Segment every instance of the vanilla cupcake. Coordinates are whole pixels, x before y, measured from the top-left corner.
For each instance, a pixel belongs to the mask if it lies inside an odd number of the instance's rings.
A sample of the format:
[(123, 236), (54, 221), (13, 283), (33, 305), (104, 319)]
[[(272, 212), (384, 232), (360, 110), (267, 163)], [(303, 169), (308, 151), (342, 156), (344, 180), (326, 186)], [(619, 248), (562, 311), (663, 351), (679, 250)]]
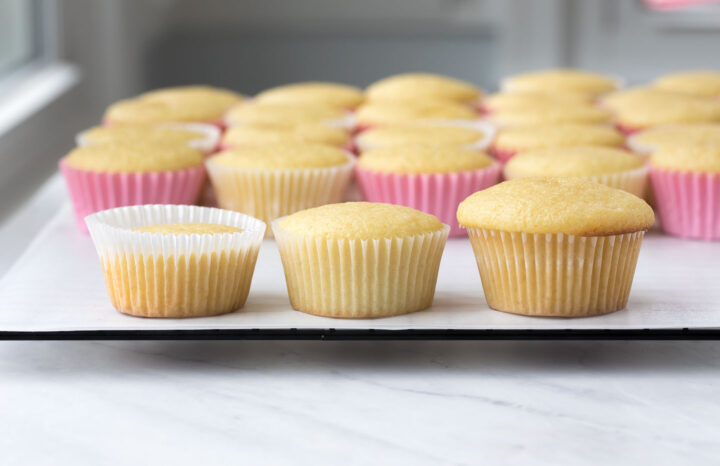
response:
[(107, 108), (103, 120), (106, 125), (140, 125), (166, 123), (207, 123), (222, 127), (222, 117), (228, 109), (240, 102), (244, 98), (239, 94), (228, 90), (206, 86), (186, 86), (161, 89), (146, 93), (134, 98), (120, 101)]
[(720, 240), (720, 146), (716, 143), (687, 143), (679, 142), (660, 147), (651, 154), (650, 161), (650, 177), (662, 227), (665, 232), (680, 237), (707, 240)]
[(343, 84), (327, 82), (302, 82), (278, 86), (264, 91), (255, 96), (255, 102), (266, 103), (300, 105), (307, 105), (320, 104), (338, 108), (351, 110), (360, 105), (364, 99), (363, 91), (356, 87)]
[(280, 217), (308, 208), (341, 201), (350, 180), (354, 163), (354, 156), (340, 149), (325, 145), (301, 143), (277, 143), (272, 144), (244, 146), (222, 152), (205, 162), (221, 208), (242, 212), (268, 222)]
[(505, 128), (499, 131), (491, 149), (492, 156), (503, 162), (510, 160), (516, 153), (524, 151), (552, 147), (587, 145), (619, 148), (624, 146), (625, 138), (619, 131), (608, 125), (567, 123), (554, 125), (542, 125), (525, 127)]
[(377, 126), (416, 123), (425, 123), (438, 122), (444, 124), (456, 122), (463, 126), (471, 122), (475, 122), (479, 119), (477, 112), (469, 106), (447, 101), (435, 100), (418, 100), (409, 102), (388, 101), (370, 102), (362, 105), (357, 109), (356, 118), (359, 129), (363, 130)]
[(646, 194), (647, 180), (647, 169), (643, 159), (627, 151), (608, 147), (584, 146), (566, 146), (562, 147), (545, 148), (522, 152), (514, 157), (505, 165), (503, 172), (506, 179), (534, 177), (578, 177), (603, 184), (615, 188), (621, 189), (643, 198)]
[(382, 79), (370, 85), (366, 90), (367, 99), (371, 101), (405, 101), (414, 102), (428, 100), (438, 100), (473, 106), (478, 104), (482, 96), (482, 90), (470, 83), (446, 76), (427, 73), (406, 73), (392, 76)]
[(643, 92), (628, 97), (623, 100), (613, 100), (610, 105), (614, 106), (617, 126), (626, 134), (631, 134), (637, 131), (651, 127), (670, 124), (689, 123), (703, 123), (720, 122), (720, 102), (716, 99), (711, 99), (682, 94), (662, 92)]
[(654, 82), (654, 86), (660, 89), (676, 92), (680, 92), (700, 96), (716, 98), (720, 96), (720, 72), (712, 70), (700, 70), (696, 71), (688, 71), (669, 74), (659, 78)]
[(487, 118), (500, 128), (507, 127), (576, 123), (595, 124), (608, 124), (612, 122), (612, 112), (594, 105), (584, 104), (558, 105), (552, 104), (538, 104), (502, 111), (494, 112)]
[(666, 125), (654, 127), (632, 134), (627, 140), (628, 147), (638, 154), (647, 157), (655, 150), (661, 147), (678, 143), (695, 145), (696, 144), (713, 144), (720, 145), (720, 123), (696, 123), (694, 124), (680, 124)]
[(617, 78), (597, 73), (576, 69), (548, 69), (517, 74), (503, 80), (501, 84), (501, 90), (505, 92), (576, 92), (596, 96), (616, 90), (621, 86)]
[(372, 318), (385, 317), (417, 311), (430, 307), (433, 300), (439, 265), (448, 234), (449, 227), (433, 216), (402, 206), (360, 202), (328, 205), (301, 211), (273, 222), (272, 226), (282, 260), (291, 305), (297, 310), (321, 316), (340, 318)]
[(243, 214), (215, 209), (191, 206), (154, 205), (113, 208), (96, 213), (87, 218), (88, 227), (99, 256), (111, 302), (118, 311), (132, 316), (173, 318), (210, 316), (231, 312), (242, 307), (247, 298), (258, 253), (266, 227), (263, 222)]
[(468, 231), (476, 258), (487, 302), (493, 309), (530, 316), (578, 317), (603, 314), (623, 309), (627, 303), (642, 239), (654, 220), (652, 209), (641, 199), (624, 191), (578, 178), (524, 178), (507, 181), (474, 194), (461, 203), (458, 210), (458, 220)]
[(317, 124), (348, 129), (352, 128), (354, 122), (350, 113), (343, 109), (323, 104), (298, 104), (260, 103), (250, 102), (233, 107), (226, 115), (225, 120), (227, 126), (252, 125), (267, 125), (290, 126), (302, 124)]
[(489, 113), (507, 111), (514, 111), (531, 106), (563, 105), (572, 105), (593, 104), (593, 96), (575, 91), (521, 91), (519, 92), (501, 92), (486, 97), (482, 103), (482, 108), (485, 113)]
[(307, 123), (295, 125), (246, 125), (230, 127), (224, 134), (221, 145), (223, 149), (249, 145), (258, 145), (282, 143), (303, 143), (322, 144), (349, 149), (351, 144), (351, 137), (347, 130), (316, 123)]
[(493, 126), (480, 122), (464, 127), (451, 125), (444, 126), (436, 124), (403, 124), (384, 126), (370, 129), (359, 134), (356, 138), (355, 142), (359, 152), (375, 149), (418, 144), (448, 146), (470, 149), (483, 150), (487, 149), (494, 136)]
[(403, 205), (434, 215), (450, 226), (450, 236), (464, 235), (455, 218), (457, 207), (461, 201), (474, 192), (484, 189), (497, 183), (501, 166), (485, 154), (477, 150), (438, 145), (407, 145), (405, 146), (393, 146), (363, 152), (359, 158), (356, 170), (356, 178), (365, 200)]
[(216, 150), (220, 137), (220, 130), (215, 125), (187, 123), (189, 124), (175, 124), (128, 126), (99, 126), (91, 128), (80, 133), (76, 137), (77, 146), (123, 143), (142, 144), (146, 143), (155, 144), (173, 144), (186, 145), (198, 149), (207, 155)]
[(87, 231), (84, 218), (91, 213), (115, 207), (142, 204), (193, 204), (197, 201), (205, 176), (202, 153), (198, 150), (185, 145), (162, 144), (145, 142), (141, 144), (121, 143), (93, 145), (76, 148), (60, 161), (59, 165), (67, 186), (74, 208), (78, 225), (81, 230)]

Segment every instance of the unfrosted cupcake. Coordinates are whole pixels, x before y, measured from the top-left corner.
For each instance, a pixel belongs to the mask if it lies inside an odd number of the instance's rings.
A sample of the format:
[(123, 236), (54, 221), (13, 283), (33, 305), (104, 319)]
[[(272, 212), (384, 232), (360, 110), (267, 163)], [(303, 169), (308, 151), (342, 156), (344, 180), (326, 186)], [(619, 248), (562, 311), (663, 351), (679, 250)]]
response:
[(69, 191), (79, 228), (87, 232), (84, 218), (91, 213), (115, 207), (142, 204), (193, 204), (197, 201), (205, 176), (202, 153), (198, 150), (187, 146), (151, 143), (134, 144), (127, 143), (93, 145), (76, 148), (60, 161), (59, 165)]
[(451, 125), (443, 126), (436, 124), (404, 124), (384, 126), (373, 128), (363, 132), (356, 137), (355, 143), (358, 148), (359, 152), (375, 149), (416, 144), (440, 145), (470, 149), (483, 150), (487, 149), (494, 136), (494, 129), (491, 125), (481, 122), (464, 126)]
[(435, 121), (443, 123), (456, 122), (465, 125), (469, 122), (474, 122), (478, 120), (478, 113), (473, 109), (465, 105), (452, 102), (437, 100), (419, 100), (408, 102), (386, 101), (370, 102), (360, 106), (357, 110), (356, 115), (358, 130), (365, 130), (372, 127), (422, 122), (426, 123)]
[(487, 302), (492, 309), (532, 316), (577, 317), (604, 314), (622, 309), (626, 306), (643, 235), (654, 222), (653, 210), (641, 199), (624, 191), (578, 178), (525, 178), (507, 181), (474, 194), (460, 204), (458, 218), (460, 224), (467, 228), (476, 258)]
[(255, 124), (230, 127), (224, 134), (222, 140), (222, 148), (225, 149), (248, 145), (257, 145), (281, 143), (304, 143), (323, 144), (351, 150), (352, 143), (350, 135), (347, 130), (316, 123), (308, 123), (295, 125), (261, 125)]
[(607, 75), (578, 69), (548, 69), (517, 74), (504, 79), (501, 84), (501, 90), (505, 92), (577, 92), (593, 96), (597, 96), (617, 89), (622, 86), (618, 79)]
[(223, 123), (222, 118), (227, 110), (238, 103), (243, 99), (241, 95), (229, 90), (204, 86), (183, 86), (156, 90), (146, 93), (134, 98), (120, 101), (107, 108), (103, 121), (108, 125), (139, 125), (165, 123), (207, 123), (222, 127)]
[(562, 147), (545, 148), (522, 152), (514, 157), (505, 165), (503, 172), (506, 179), (534, 177), (577, 177), (600, 183), (615, 188), (624, 190), (642, 198), (646, 195), (647, 179), (647, 168), (643, 159), (634, 154), (624, 150), (606, 147), (586, 146), (566, 146)]
[(628, 147), (636, 153), (643, 156), (647, 157), (655, 150), (661, 147), (677, 143), (690, 144), (715, 144), (720, 145), (720, 123), (696, 123), (694, 124), (680, 124), (666, 125), (654, 127), (632, 134), (627, 140)]
[(428, 73), (405, 73), (391, 76), (375, 82), (366, 89), (366, 95), (369, 101), (405, 101), (414, 102), (428, 100), (439, 100), (474, 106), (478, 104), (482, 96), (482, 90), (470, 83), (446, 76)]
[(594, 105), (584, 104), (559, 105), (551, 104), (537, 104), (503, 111), (493, 112), (487, 119), (499, 127), (512, 127), (574, 123), (597, 124), (608, 124), (612, 122), (612, 113), (607, 110)]
[(661, 92), (643, 92), (620, 101), (616, 100), (610, 104), (614, 106), (617, 126), (626, 134), (631, 134), (637, 131), (656, 126), (681, 123), (699, 123), (720, 122), (720, 100), (692, 96), (684, 94), (677, 94)]
[(284, 85), (268, 89), (255, 96), (255, 101), (263, 103), (289, 104), (293, 105), (320, 104), (345, 109), (354, 109), (362, 103), (364, 99), (362, 90), (353, 86), (329, 82), (302, 82)]
[(687, 71), (674, 73), (665, 75), (659, 78), (654, 82), (654, 86), (660, 89), (677, 92), (687, 93), (693, 95), (716, 98), (720, 96), (720, 72), (712, 70), (697, 70), (695, 71)]
[(231, 312), (242, 307), (246, 301), (258, 253), (266, 227), (263, 222), (243, 214), (215, 209), (191, 206), (157, 205), (145, 205), (111, 209), (96, 213), (87, 217), (87, 223), (101, 262), (109, 295), (113, 306), (119, 311), (133, 316), (174, 318), (211, 316)]
[(227, 126), (254, 125), (268, 125), (291, 126), (301, 124), (319, 124), (348, 129), (352, 129), (354, 121), (350, 113), (343, 109), (323, 104), (292, 104), (270, 103), (258, 103), (250, 102), (233, 107), (226, 115), (225, 119)]
[(356, 177), (365, 200), (403, 205), (435, 215), (443, 222), (450, 225), (450, 236), (464, 235), (455, 218), (457, 207), (461, 201), (474, 192), (484, 189), (497, 183), (501, 166), (481, 151), (448, 146), (428, 145), (407, 145), (405, 146), (394, 146), (362, 152), (356, 170)]
[(482, 105), (483, 112), (490, 113), (501, 111), (512, 111), (524, 108), (529, 106), (548, 105), (557, 105), (561, 106), (566, 105), (591, 104), (593, 101), (593, 97), (584, 93), (575, 91), (522, 91), (518, 92), (501, 92), (488, 96), (483, 100)]
[(661, 224), (664, 231), (675, 236), (705, 240), (720, 240), (720, 145), (713, 143), (676, 143), (660, 147), (652, 153), (650, 160), (650, 175)]
[(283, 264), (291, 306), (299, 311), (322, 316), (340, 318), (372, 318), (385, 317), (417, 311), (430, 307), (433, 300), (439, 265), (448, 234), (449, 227), (433, 216), (402, 206), (360, 202), (327, 205), (302, 211), (275, 221), (272, 226)]
[(221, 133), (215, 125), (187, 123), (189, 124), (174, 124), (131, 126), (97, 126), (82, 132), (76, 136), (76, 142), (78, 146), (123, 143), (141, 144), (145, 143), (158, 144), (175, 144), (186, 145), (198, 149), (207, 155), (217, 149)]
[(220, 207), (245, 213), (269, 222), (277, 218), (308, 208), (341, 201), (350, 180), (354, 163), (354, 156), (340, 149), (320, 144), (294, 143), (277, 143), (258, 146), (244, 146), (222, 152), (206, 161), (207, 169), (216, 192)]
[(608, 125), (566, 123), (554, 125), (542, 125), (525, 127), (505, 128), (500, 131), (496, 137), (491, 150), (492, 155), (497, 159), (503, 162), (508, 162), (517, 152), (552, 147), (587, 145), (609, 147), (622, 147), (625, 141), (624, 137), (619, 131)]

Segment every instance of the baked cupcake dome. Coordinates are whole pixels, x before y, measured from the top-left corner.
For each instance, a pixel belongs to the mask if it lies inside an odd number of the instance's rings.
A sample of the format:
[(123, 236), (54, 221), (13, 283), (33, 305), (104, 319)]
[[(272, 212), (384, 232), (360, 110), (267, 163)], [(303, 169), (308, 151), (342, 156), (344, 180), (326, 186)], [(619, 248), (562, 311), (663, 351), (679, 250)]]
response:
[(486, 97), (482, 103), (483, 110), (489, 113), (500, 111), (511, 111), (521, 109), (529, 106), (548, 105), (568, 105), (591, 104), (593, 101), (593, 97), (587, 94), (575, 91), (519, 91), (517, 92), (501, 92)]
[(473, 121), (478, 119), (477, 112), (468, 106), (452, 102), (437, 100), (418, 100), (408, 102), (388, 101), (370, 102), (362, 105), (357, 109), (356, 116), (357, 122), (360, 127), (366, 128), (375, 126), (421, 122), (457, 120), (466, 121)]
[(495, 309), (518, 314), (538, 316), (577, 317), (608, 313), (624, 308), (628, 298), (642, 237), (654, 220), (652, 209), (641, 199), (626, 192), (578, 178), (523, 178), (504, 182), (474, 194), (461, 203), (458, 210), (458, 221), (468, 229), (488, 304)]
[(110, 209), (90, 215), (87, 220), (91, 235), (100, 259), (111, 301), (116, 309), (126, 314), (144, 317), (203, 317), (231, 312), (243, 306), (247, 298), (258, 253), (266, 227), (263, 222), (243, 214), (215, 209), (191, 206), (145, 205)]
[(418, 144), (441, 145), (482, 150), (486, 149), (493, 138), (494, 130), (490, 125), (483, 124), (479, 124), (467, 127), (457, 126), (443, 126), (423, 124), (404, 124), (384, 126), (367, 130), (358, 135), (356, 139), (356, 144), (361, 152), (367, 150), (398, 146)]
[(608, 110), (592, 105), (580, 104), (564, 105), (560, 106), (552, 104), (540, 104), (499, 112), (491, 113), (489, 120), (500, 127), (509, 127), (573, 123), (604, 124), (612, 122), (612, 115)]
[(318, 104), (347, 109), (353, 109), (360, 105), (364, 99), (363, 91), (356, 87), (343, 84), (328, 82), (303, 82), (284, 85), (265, 90), (255, 96), (255, 101), (262, 103), (290, 104), (295, 105)]
[(509, 92), (532, 92), (555, 91), (566, 91), (579, 92), (595, 96), (616, 90), (621, 87), (616, 78), (598, 73), (577, 69), (548, 69), (517, 74), (504, 79), (501, 84), (502, 91)]
[(432, 304), (439, 265), (449, 228), (433, 216), (406, 207), (377, 203), (354, 202), (328, 205), (302, 211), (275, 221), (272, 225), (282, 260), (291, 304), (297, 310), (317, 315), (341, 318), (375, 318), (403, 314), (424, 309)]
[(120, 101), (108, 107), (105, 113), (104, 122), (111, 125), (136, 125), (181, 122), (183, 123), (196, 122), (219, 124), (225, 112), (243, 99), (241, 95), (231, 91), (207, 86), (185, 86), (157, 90), (146, 93), (134, 98)]
[(686, 123), (720, 122), (720, 103), (715, 99), (702, 98), (688, 95), (664, 93), (644, 93), (619, 104), (616, 103), (615, 111), (617, 124), (627, 133), (629, 133), (650, 127), (669, 124)]
[(667, 233), (681, 237), (705, 240), (720, 240), (720, 145), (713, 143), (705, 144), (677, 143), (658, 148), (650, 157), (650, 176), (662, 227)]
[(621, 189), (641, 197), (645, 197), (647, 184), (647, 169), (643, 159), (629, 152), (615, 148), (588, 146), (567, 146), (538, 149), (522, 152), (511, 159), (505, 166), (503, 171), (506, 179), (533, 177), (578, 177), (597, 182), (615, 188)]
[(658, 126), (654, 127), (635, 133), (628, 138), (628, 146), (635, 152), (641, 155), (647, 156), (656, 149), (664, 146), (676, 144), (715, 144), (720, 145), (720, 123), (696, 123), (692, 124), (678, 124)]
[(225, 118), (227, 126), (248, 125), (273, 125), (288, 126), (302, 124), (321, 124), (348, 129), (352, 127), (352, 122), (347, 111), (340, 108), (321, 104), (295, 104), (273, 103), (256, 103), (252, 102), (236, 106), (229, 110)]
[(343, 129), (316, 123), (307, 123), (295, 125), (246, 125), (230, 127), (223, 135), (222, 145), (225, 149), (245, 145), (254, 145), (284, 143), (303, 143), (324, 144), (339, 147), (347, 146), (351, 140), (349, 132)]
[(563, 124), (505, 128), (500, 131), (496, 137), (492, 150), (493, 156), (506, 163), (515, 154), (523, 151), (553, 147), (587, 145), (609, 147), (622, 147), (625, 142), (624, 136), (613, 127), (606, 125), (575, 123), (565, 123)]
[(482, 90), (470, 83), (446, 76), (428, 73), (407, 73), (391, 76), (377, 81), (369, 86), (366, 90), (367, 99), (371, 101), (414, 101), (430, 99), (448, 101), (463, 104), (475, 104), (482, 96)]
[(695, 70), (668, 74), (659, 78), (654, 82), (654, 86), (660, 89), (708, 97), (720, 97), (720, 72), (713, 70)]
[(96, 126), (80, 133), (76, 137), (77, 146), (105, 144), (129, 143), (136, 144), (175, 144), (186, 145), (200, 150), (207, 155), (217, 148), (220, 137), (220, 130), (214, 125), (191, 123), (181, 124), (177, 124), (113, 126)]

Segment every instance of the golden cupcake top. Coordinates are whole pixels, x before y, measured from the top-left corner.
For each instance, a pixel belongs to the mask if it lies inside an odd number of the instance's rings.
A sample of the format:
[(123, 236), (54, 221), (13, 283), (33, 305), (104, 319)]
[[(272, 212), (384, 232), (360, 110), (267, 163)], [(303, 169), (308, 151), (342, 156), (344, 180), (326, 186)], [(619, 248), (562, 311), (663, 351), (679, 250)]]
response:
[(570, 123), (592, 123), (596, 124), (609, 123), (612, 119), (612, 114), (607, 110), (596, 106), (590, 105), (575, 104), (571, 105), (546, 105), (540, 104), (498, 112), (494, 112), (490, 117), (491, 121), (501, 126), (525, 126)]
[(517, 92), (502, 92), (491, 95), (487, 97), (483, 100), (483, 106), (490, 111), (504, 111), (520, 109), (529, 106), (545, 105), (590, 104), (593, 100), (592, 96), (582, 93), (574, 91), (521, 91)]
[(601, 98), (600, 102), (603, 107), (613, 110), (618, 110), (630, 106), (630, 107), (640, 105), (649, 100), (656, 98), (661, 98), (667, 96), (675, 96), (679, 93), (660, 89), (655, 87), (643, 86), (639, 86), (610, 93)]
[(486, 135), (478, 129), (456, 126), (441, 126), (425, 124), (407, 124), (405, 125), (391, 125), (372, 128), (359, 134), (357, 138), (358, 145), (362, 148), (367, 147), (377, 148), (413, 144), (426, 144), (460, 146), (465, 146), (478, 142)]
[(112, 105), (106, 110), (104, 119), (113, 125), (142, 124), (150, 124), (174, 122), (212, 122), (219, 121), (228, 109), (242, 100), (242, 96), (232, 91), (206, 86), (184, 86), (157, 90), (146, 93), (137, 97), (120, 101)]
[(260, 145), (239, 147), (222, 152), (210, 159), (211, 163), (221, 166), (244, 169), (263, 169), (267, 170), (292, 169), (324, 168), (343, 165), (348, 163), (348, 155), (341, 149), (326, 145), (303, 143), (274, 143)]
[(373, 101), (392, 100), (408, 100), (413, 101), (419, 99), (437, 99), (466, 104), (475, 102), (481, 97), (482, 93), (477, 87), (470, 83), (446, 76), (428, 73), (406, 73), (388, 77), (375, 82), (366, 89), (366, 95), (368, 99)]
[(325, 144), (335, 146), (343, 146), (349, 141), (350, 135), (346, 130), (317, 123), (303, 123), (295, 125), (260, 125), (256, 124), (236, 126), (231, 127), (224, 133), (222, 141), (223, 145), (230, 147), (241, 145), (255, 144), (294, 143), (310, 143)]
[(652, 153), (650, 157), (651, 165), (662, 169), (689, 172), (712, 173), (720, 173), (720, 145), (713, 143), (676, 143), (660, 147)]
[(256, 124), (263, 125), (289, 125), (313, 123), (322, 124), (341, 120), (346, 117), (346, 113), (343, 109), (323, 104), (297, 104), (263, 103), (245, 103), (232, 108), (226, 115), (226, 122), (230, 125)]
[(616, 119), (618, 123), (629, 128), (645, 128), (658, 125), (680, 123), (711, 122), (720, 121), (720, 102), (716, 99), (703, 98), (687, 95), (677, 94), (673, 95), (649, 94), (642, 97), (638, 97), (632, 102), (621, 106), (616, 109)]
[(545, 148), (522, 152), (511, 159), (504, 168), (506, 178), (566, 176), (592, 176), (618, 173), (641, 168), (644, 164), (643, 159), (629, 152), (623, 150), (605, 147), (589, 146), (567, 146), (563, 147)]
[(581, 178), (540, 178), (534, 177), (513, 179), (472, 194), (459, 205), (457, 217), (460, 224), (465, 227), (535, 234), (564, 234), (580, 236), (606, 236), (646, 230), (654, 223), (653, 211), (645, 201), (627, 192)]
[(654, 84), (657, 88), (671, 91), (687, 93), (700, 96), (713, 97), (720, 97), (720, 72), (712, 70), (698, 70), (694, 71), (688, 71), (669, 74), (661, 77), (656, 80)]
[(473, 120), (478, 118), (477, 113), (468, 106), (447, 101), (431, 100), (418, 100), (405, 102), (392, 101), (370, 102), (360, 106), (357, 110), (356, 117), (359, 124), (372, 125), (399, 124), (429, 120)]
[(199, 166), (203, 161), (202, 153), (198, 150), (184, 145), (176, 145), (144, 142), (140, 144), (128, 143), (118, 143), (82, 146), (75, 149), (66, 156), (64, 160), (67, 165), (77, 169), (91, 171), (116, 173), (153, 172), (184, 169)]
[(356, 87), (343, 84), (328, 82), (302, 82), (298, 83), (289, 84), (268, 89), (258, 94), (255, 98), (256, 102), (268, 103), (291, 104), (320, 104), (347, 109), (354, 109), (363, 102), (364, 98), (362, 90)]
[(503, 90), (508, 92), (529, 91), (573, 91), (596, 95), (612, 91), (618, 88), (618, 83), (611, 77), (598, 73), (577, 69), (547, 69), (517, 74), (505, 79), (502, 86)]
[(389, 238), (399, 238), (436, 232), (442, 230), (443, 224), (434, 216), (403, 206), (380, 203), (358, 202), (337, 203), (304, 210), (290, 215), (280, 220), (278, 226), (287, 233), (300, 236), (318, 238), (362, 240), (367, 240)]
[(495, 147), (519, 151), (548, 147), (586, 145), (621, 147), (624, 143), (624, 136), (618, 131), (609, 125), (570, 123), (563, 124), (530, 126), (507, 128), (500, 131), (495, 141)]
[(490, 157), (480, 151), (443, 145), (417, 145), (395, 146), (370, 150), (362, 153), (358, 160), (358, 166), (371, 171), (390, 173), (419, 174), (462, 172), (482, 169), (491, 165), (493, 161)]
[(179, 127), (160, 125), (145, 125), (143, 126), (96, 126), (82, 133), (82, 144), (88, 144), (133, 143), (154, 143), (177, 144), (187, 145), (191, 142), (204, 139), (206, 136), (203, 132)]
[(165, 235), (184, 235), (199, 234), (197, 235), (212, 234), (242, 233), (243, 229), (227, 225), (210, 223), (195, 222), (189, 223), (158, 224), (145, 226), (131, 229), (133, 231), (147, 233), (157, 233)]
[(637, 133), (632, 136), (633, 141), (652, 147), (660, 147), (665, 145), (679, 143), (702, 144), (716, 144), (720, 145), (720, 123), (696, 123), (694, 124), (678, 124), (659, 126), (647, 129)]

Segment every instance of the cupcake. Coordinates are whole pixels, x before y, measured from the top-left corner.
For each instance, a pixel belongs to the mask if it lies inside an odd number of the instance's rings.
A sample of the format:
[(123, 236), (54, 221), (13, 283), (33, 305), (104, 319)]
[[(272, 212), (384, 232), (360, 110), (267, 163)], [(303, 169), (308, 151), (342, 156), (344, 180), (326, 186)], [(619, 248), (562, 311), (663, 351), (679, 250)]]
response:
[(367, 130), (357, 136), (355, 142), (359, 152), (375, 149), (419, 144), (447, 146), (479, 150), (487, 149), (494, 136), (494, 128), (490, 125), (483, 122), (477, 122), (464, 127), (452, 125), (443, 126), (438, 124), (403, 124), (384, 126)]
[(643, 159), (627, 151), (608, 147), (584, 146), (566, 146), (538, 149), (522, 152), (515, 156), (505, 165), (503, 172), (506, 179), (534, 177), (578, 177), (603, 184), (615, 188), (621, 189), (643, 198), (646, 194), (647, 180), (647, 168)]
[(670, 124), (687, 123), (701, 123), (720, 122), (720, 100), (704, 98), (681, 94), (659, 93), (644, 93), (620, 102), (615, 101), (616, 124), (624, 133), (629, 134), (651, 127)]
[(205, 86), (186, 86), (161, 89), (146, 93), (134, 98), (120, 101), (112, 105), (106, 110), (103, 120), (106, 125), (140, 125), (164, 123), (209, 123), (223, 128), (222, 118), (227, 110), (241, 101), (243, 97), (233, 91)]
[(221, 146), (225, 149), (248, 145), (257, 145), (281, 143), (303, 143), (322, 144), (350, 149), (352, 144), (349, 132), (343, 129), (316, 123), (305, 123), (294, 125), (271, 125), (255, 124), (230, 127), (223, 135)]
[(351, 114), (340, 108), (319, 104), (290, 104), (268, 103), (253, 103), (242, 104), (232, 108), (226, 115), (225, 119), (227, 126), (254, 125), (267, 125), (290, 126), (301, 124), (319, 124), (348, 129), (352, 129), (353, 121)]
[(212, 316), (231, 312), (242, 307), (246, 301), (258, 253), (266, 227), (263, 222), (243, 214), (204, 207), (164, 205), (145, 205), (109, 209), (90, 215), (87, 219), (87, 224), (99, 256), (111, 302), (118, 311), (134, 316), (172, 318)]
[(720, 145), (713, 143), (697, 144), (677, 143), (659, 147), (650, 157), (650, 177), (662, 227), (665, 232), (680, 237), (704, 240), (720, 240)]
[(317, 104), (351, 110), (363, 103), (364, 97), (362, 90), (356, 87), (342, 84), (327, 82), (301, 82), (275, 87), (264, 91), (255, 96), (255, 102), (266, 103), (298, 105)]
[(654, 86), (660, 89), (676, 92), (686, 93), (699, 96), (716, 98), (720, 97), (720, 72), (712, 70), (700, 70), (698, 71), (692, 71), (680, 72), (666, 75), (659, 78), (654, 82)]
[(512, 127), (574, 123), (597, 124), (608, 124), (612, 122), (612, 113), (605, 109), (593, 105), (585, 104), (559, 105), (551, 104), (537, 104), (509, 110), (494, 112), (488, 116), (489, 121), (500, 127)]
[(531, 316), (579, 317), (603, 314), (622, 309), (626, 306), (643, 235), (654, 222), (653, 210), (641, 199), (624, 191), (579, 178), (524, 178), (507, 181), (472, 195), (460, 204), (458, 214), (459, 223), (467, 228), (476, 258), (486, 299), (491, 309)]
[(246, 146), (224, 151), (209, 159), (206, 164), (210, 178), (215, 189), (220, 207), (245, 213), (269, 222), (277, 218), (308, 208), (341, 201), (350, 180), (354, 163), (354, 156), (340, 149), (325, 145), (301, 143), (276, 143), (257, 146)]
[(197, 149), (207, 155), (216, 150), (220, 137), (220, 133), (217, 127), (212, 125), (187, 123), (189, 124), (174, 124), (131, 126), (97, 126), (82, 132), (76, 136), (76, 142), (78, 146), (105, 144), (125, 143), (142, 144), (146, 143), (155, 144), (175, 144), (186, 145)]
[(482, 103), (482, 109), (484, 113), (488, 113), (508, 111), (513, 111), (527, 107), (538, 106), (556, 105), (560, 106), (589, 104), (593, 104), (593, 97), (584, 93), (573, 91), (522, 91), (520, 92), (502, 92), (491, 95), (485, 98)]
[(496, 163), (488, 156), (480, 151), (449, 146), (413, 145), (394, 146), (363, 152), (359, 158), (356, 170), (356, 177), (364, 199), (373, 202), (382, 202), (407, 206), (436, 216), (443, 222), (450, 225), (450, 236), (464, 235), (455, 218), (457, 207), (461, 201), (474, 192), (484, 189), (497, 183), (500, 172), (500, 165)]
[(501, 84), (501, 90), (505, 92), (576, 92), (596, 96), (613, 91), (622, 87), (617, 78), (597, 73), (576, 69), (550, 69), (528, 72), (514, 75), (503, 80)]
[(115, 207), (143, 204), (193, 204), (197, 201), (205, 176), (202, 153), (198, 150), (184, 145), (172, 145), (146, 142), (141, 144), (123, 143), (92, 145), (76, 148), (60, 161), (59, 165), (69, 191), (79, 228), (83, 231), (87, 231), (84, 218), (91, 213)]
[(525, 127), (505, 128), (499, 131), (491, 149), (492, 156), (503, 162), (507, 162), (517, 153), (523, 151), (553, 147), (586, 145), (622, 148), (625, 141), (624, 137), (619, 131), (608, 125), (567, 123), (554, 125), (542, 125)]
[(638, 86), (634, 87), (610, 93), (605, 95), (600, 98), (598, 103), (603, 107), (615, 111), (626, 106), (632, 106), (654, 98), (671, 97), (681, 95), (681, 94), (647, 86)]
[(680, 124), (666, 125), (654, 127), (632, 134), (627, 140), (628, 147), (636, 153), (646, 157), (659, 147), (677, 143), (694, 144), (715, 144), (720, 145), (720, 123), (696, 123), (694, 124)]
[(462, 125), (478, 121), (478, 116), (476, 111), (468, 106), (451, 102), (436, 100), (420, 100), (409, 102), (386, 101), (365, 103), (358, 108), (356, 114), (358, 129), (362, 131), (376, 126), (416, 123), (425, 123), (438, 122), (446, 124), (456, 122)]
[(273, 222), (272, 226), (284, 268), (290, 303), (294, 309), (319, 316), (342, 318), (378, 318), (414, 312), (430, 307), (433, 300), (439, 265), (449, 229), (433, 216), (402, 206), (360, 202), (327, 205), (301, 211)]
[(371, 101), (401, 101), (416, 102), (428, 100), (439, 100), (474, 106), (478, 104), (482, 96), (482, 91), (473, 84), (446, 76), (427, 73), (406, 73), (388, 77), (375, 82), (366, 89), (366, 98)]

